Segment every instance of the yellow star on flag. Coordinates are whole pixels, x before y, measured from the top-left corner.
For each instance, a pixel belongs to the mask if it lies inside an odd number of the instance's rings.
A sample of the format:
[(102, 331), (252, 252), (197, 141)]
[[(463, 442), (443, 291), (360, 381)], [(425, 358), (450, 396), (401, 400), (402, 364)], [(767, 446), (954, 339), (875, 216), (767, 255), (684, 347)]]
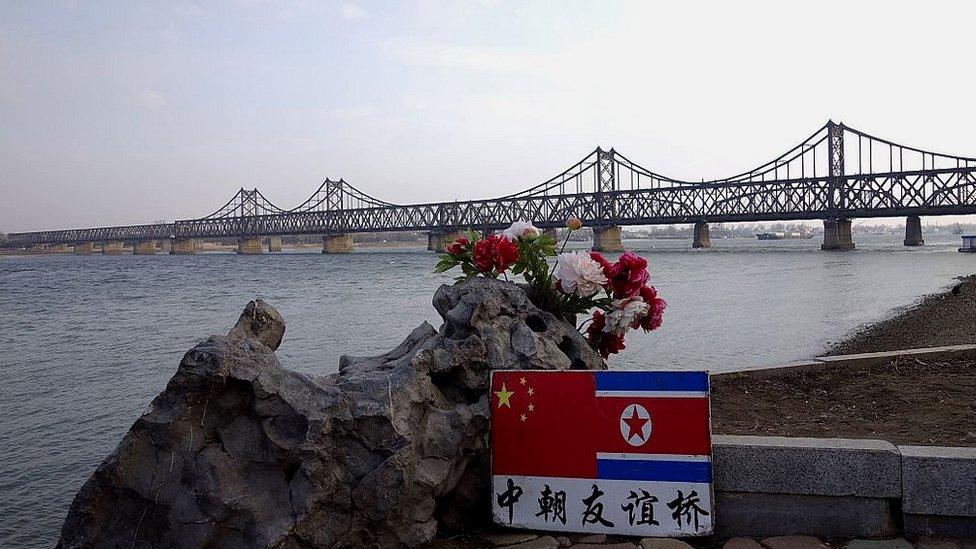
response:
[(534, 388), (529, 387), (527, 391), (529, 396), (535, 395), (534, 394)]
[(523, 413), (520, 417), (521, 421), (524, 422), (527, 420), (527, 416), (524, 414)]
[(528, 411), (530, 412), (534, 411), (534, 405), (530, 403), (528, 406)]
[(514, 392), (512, 391), (508, 391), (504, 382), (500, 391), (495, 392), (495, 394), (498, 398), (498, 408), (501, 408), (503, 405), (511, 408), (510, 399)]
[(524, 385), (528, 382), (527, 381), (525, 377), (521, 377), (520, 379), (520, 383), (523, 385)]

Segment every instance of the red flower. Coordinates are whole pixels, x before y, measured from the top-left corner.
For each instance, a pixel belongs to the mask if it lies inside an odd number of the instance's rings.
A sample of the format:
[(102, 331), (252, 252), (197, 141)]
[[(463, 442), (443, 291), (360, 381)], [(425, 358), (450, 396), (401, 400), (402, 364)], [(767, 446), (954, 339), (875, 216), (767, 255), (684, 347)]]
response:
[(646, 269), (648, 261), (632, 252), (628, 251), (622, 254), (616, 263), (611, 266), (608, 278), (613, 289), (613, 296), (618, 299), (626, 297), (633, 297), (638, 295), (641, 289), (649, 279), (649, 274)]
[(499, 273), (503, 272), (509, 267), (517, 262), (520, 256), (518, 248), (514, 242), (503, 236), (500, 236), (497, 246), (497, 255), (495, 263), (496, 269)]
[[(649, 308), (647, 315), (640, 320), (639, 327), (649, 332), (660, 327), (663, 321), (663, 313), (667, 306), (666, 302), (657, 296), (656, 289), (652, 286), (643, 286), (640, 291), (640, 297), (648, 304)], [(636, 329), (638, 326), (631, 326)]]
[(468, 239), (464, 237), (458, 237), (446, 247), (446, 252), (451, 255), (455, 257), (459, 257), (464, 255), (469, 244), (470, 243)]
[(599, 252), (591, 251), (590, 253), (590, 257), (599, 264), (600, 264), (603, 270), (604, 276), (610, 281), (612, 274), (612, 266), (608, 260), (601, 254)]
[(625, 348), (624, 335), (609, 333), (603, 331), (606, 325), (606, 318), (602, 311), (597, 310), (593, 314), (592, 321), (587, 330), (587, 338), (591, 347), (598, 351), (601, 357), (607, 359), (609, 355), (618, 353)]
[(497, 235), (493, 235), (478, 241), (474, 244), (472, 260), (473, 264), (480, 272), (487, 273), (494, 271), (502, 273), (519, 259), (519, 252), (517, 246), (505, 237)]

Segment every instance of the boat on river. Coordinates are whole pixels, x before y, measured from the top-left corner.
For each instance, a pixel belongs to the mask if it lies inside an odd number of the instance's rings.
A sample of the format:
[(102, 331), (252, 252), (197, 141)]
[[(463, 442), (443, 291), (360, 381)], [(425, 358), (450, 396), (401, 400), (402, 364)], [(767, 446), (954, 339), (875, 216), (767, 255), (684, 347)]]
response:
[(967, 235), (962, 237), (963, 242), (963, 246), (958, 249), (959, 252), (970, 253), (976, 253), (976, 235)]
[(761, 233), (756, 233), (757, 240), (771, 240), (794, 239), (809, 239), (813, 237), (813, 233), (795, 232), (765, 232)]

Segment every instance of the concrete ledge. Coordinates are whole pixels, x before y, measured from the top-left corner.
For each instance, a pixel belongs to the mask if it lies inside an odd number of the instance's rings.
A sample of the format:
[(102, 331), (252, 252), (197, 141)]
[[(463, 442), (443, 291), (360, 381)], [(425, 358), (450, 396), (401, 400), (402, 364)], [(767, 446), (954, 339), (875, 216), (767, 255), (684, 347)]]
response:
[(906, 514), (921, 515), (933, 515), (955, 517), (969, 517), (976, 529), (976, 448), (919, 446), (898, 446), (902, 456), (903, 508)]
[(909, 349), (893, 351), (817, 357), (810, 360), (803, 360), (774, 366), (758, 367), (749, 367), (731, 372), (714, 373), (711, 377), (718, 377), (746, 373), (753, 377), (759, 378), (778, 375), (785, 373), (812, 373), (835, 367), (861, 367), (887, 363), (896, 358), (916, 358), (922, 360), (952, 360), (962, 358), (971, 358), (976, 359), (976, 344), (959, 345)]
[(949, 517), (943, 516), (910, 514), (906, 513), (903, 517), (905, 535), (914, 536), (930, 536), (972, 539), (976, 539), (976, 518), (970, 517)]
[(898, 449), (890, 442), (875, 440), (802, 438), (753, 436), (726, 436), (718, 435), (713, 437), (713, 472), (715, 489), (719, 491), (776, 494), (834, 496), (854, 496), (872, 498), (900, 498), (902, 489), (900, 456)]
[(920, 348), (883, 352), (816, 357), (816, 360), (828, 365), (865, 366), (887, 363), (896, 358), (907, 357), (932, 360), (941, 360), (976, 357), (976, 345), (960, 345)]
[(777, 494), (718, 492), (716, 496), (716, 534), (721, 538), (738, 536), (761, 537), (796, 534), (814, 535), (823, 537), (866, 538), (892, 537), (898, 533), (898, 527), (892, 502), (881, 498), (842, 497)]
[(798, 361), (774, 366), (771, 367), (767, 366), (749, 367), (731, 372), (710, 373), (710, 377), (717, 378), (739, 374), (747, 374), (752, 378), (759, 378), (770, 377), (786, 373), (802, 373), (824, 369), (824, 362), (815, 359), (811, 360)]

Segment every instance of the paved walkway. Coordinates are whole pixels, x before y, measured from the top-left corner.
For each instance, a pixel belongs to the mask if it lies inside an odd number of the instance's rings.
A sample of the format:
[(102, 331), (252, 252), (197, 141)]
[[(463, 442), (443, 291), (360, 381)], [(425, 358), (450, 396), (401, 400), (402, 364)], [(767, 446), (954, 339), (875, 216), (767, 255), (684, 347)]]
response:
[(928, 538), (923, 537), (911, 542), (901, 538), (878, 540), (823, 540), (809, 536), (781, 536), (762, 539), (737, 538), (721, 541), (706, 539), (696, 539), (685, 541), (663, 538), (648, 538), (640, 539), (602, 535), (556, 535), (552, 533), (538, 533), (523, 531), (506, 531), (474, 536), (463, 536), (438, 540), (428, 545), (426, 549), (473, 549), (477, 548), (520, 549), (688, 549), (930, 549), (976, 549), (976, 540), (967, 540)]

